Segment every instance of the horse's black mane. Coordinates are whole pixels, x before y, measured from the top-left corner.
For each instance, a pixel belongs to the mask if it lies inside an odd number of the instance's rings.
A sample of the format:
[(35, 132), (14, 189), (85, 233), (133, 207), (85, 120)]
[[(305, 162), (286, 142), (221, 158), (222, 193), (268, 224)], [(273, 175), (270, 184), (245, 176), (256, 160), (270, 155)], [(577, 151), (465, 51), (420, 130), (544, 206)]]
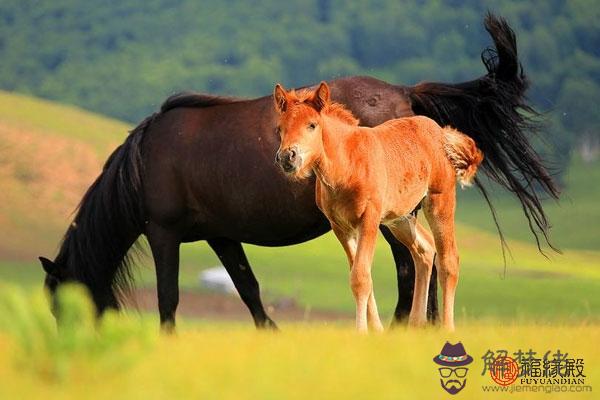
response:
[(71, 278), (84, 283), (89, 289), (99, 309), (117, 305), (130, 290), (133, 279), (131, 268), (132, 257), (137, 253), (129, 250), (143, 229), (143, 211), (141, 198), (143, 162), (141, 152), (143, 133), (157, 114), (153, 114), (132, 130), (126, 140), (108, 158), (101, 173), (87, 191), (78, 206), (74, 220), (64, 236), (56, 262), (70, 274)]
[(100, 309), (110, 306), (116, 306), (130, 290), (133, 279), (131, 268), (132, 260), (136, 252), (129, 249), (143, 230), (143, 202), (141, 198), (143, 163), (142, 156), (143, 134), (158, 115), (178, 107), (209, 107), (241, 101), (241, 99), (188, 92), (184, 92), (169, 97), (162, 105), (160, 111), (149, 116), (131, 131), (125, 142), (116, 149), (108, 158), (101, 173), (87, 191), (76, 210), (76, 214), (73, 222), (65, 234), (56, 261), (68, 272), (72, 279), (82, 282), (92, 291), (92, 295)]
[(175, 108), (186, 107), (203, 108), (245, 101), (241, 98), (212, 95), (194, 92), (181, 92), (168, 97), (161, 106), (160, 111), (162, 113), (166, 112)]

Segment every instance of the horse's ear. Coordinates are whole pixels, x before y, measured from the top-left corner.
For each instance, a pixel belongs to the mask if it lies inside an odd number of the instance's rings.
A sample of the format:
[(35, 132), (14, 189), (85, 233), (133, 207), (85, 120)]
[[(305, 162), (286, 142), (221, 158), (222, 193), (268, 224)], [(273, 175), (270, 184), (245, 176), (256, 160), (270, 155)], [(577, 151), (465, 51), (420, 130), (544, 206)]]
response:
[(277, 83), (275, 87), (273, 96), (274, 98), (275, 107), (277, 111), (277, 112), (282, 113), (286, 111), (288, 101), (287, 97), (287, 93), (281, 84)]
[(40, 256), (39, 259), (45, 272), (50, 275), (55, 275), (56, 273), (56, 267), (55, 263), (48, 259)]
[(322, 81), (317, 89), (315, 93), (312, 101), (319, 112), (323, 108), (329, 103), (330, 99), (330, 90), (328, 85), (326, 82)]

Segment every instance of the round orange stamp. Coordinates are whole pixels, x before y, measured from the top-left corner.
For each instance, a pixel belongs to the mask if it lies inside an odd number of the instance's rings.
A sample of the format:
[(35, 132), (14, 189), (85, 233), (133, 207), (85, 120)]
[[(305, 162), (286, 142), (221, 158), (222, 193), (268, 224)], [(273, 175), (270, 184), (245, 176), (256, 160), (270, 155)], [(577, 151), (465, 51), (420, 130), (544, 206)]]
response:
[(494, 361), (490, 367), (490, 374), (493, 380), (498, 384), (502, 386), (507, 386), (515, 382), (519, 374), (519, 367), (517, 363), (513, 358), (509, 357), (497, 357)]

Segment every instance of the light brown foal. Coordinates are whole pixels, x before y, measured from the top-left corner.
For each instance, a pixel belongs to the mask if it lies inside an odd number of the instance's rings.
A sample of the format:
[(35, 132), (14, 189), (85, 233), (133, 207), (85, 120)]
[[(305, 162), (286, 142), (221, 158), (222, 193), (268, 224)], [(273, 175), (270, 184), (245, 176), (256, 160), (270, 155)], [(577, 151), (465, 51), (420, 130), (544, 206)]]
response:
[[(454, 232), (455, 188), (457, 179), (463, 185), (468, 185), (484, 157), (471, 138), (451, 128), (442, 128), (435, 121), (421, 116), (392, 120), (373, 128), (359, 127), (357, 119), (341, 105), (330, 102), (328, 85), (324, 82), (315, 90), (287, 91), (277, 84), (274, 93), (275, 106), (280, 115), (278, 128), (282, 142), (275, 158), (288, 177), (300, 179), (316, 174), (316, 203), (329, 220), (335, 234), (344, 248), (351, 268), (350, 283), (356, 303), (356, 325), (359, 332), (367, 332), (368, 326), (378, 331), (383, 329), (378, 313), (372, 283), (371, 270), (379, 224), (386, 224), (398, 240), (409, 248), (415, 263), (415, 288), (409, 323), (412, 327), (426, 324), (426, 305), (432, 262), (437, 251), (436, 265), (443, 294), (443, 327), (454, 330), (453, 307), (459, 271), (459, 264)], [(434, 236), (417, 222), (413, 212), (421, 204)]]

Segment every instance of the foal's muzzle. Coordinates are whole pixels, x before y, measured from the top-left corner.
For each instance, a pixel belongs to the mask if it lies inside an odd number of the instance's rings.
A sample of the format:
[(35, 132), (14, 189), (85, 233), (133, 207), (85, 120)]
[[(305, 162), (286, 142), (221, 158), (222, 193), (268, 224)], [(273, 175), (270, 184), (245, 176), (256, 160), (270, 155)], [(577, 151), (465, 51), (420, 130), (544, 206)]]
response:
[(283, 171), (287, 173), (291, 173), (298, 169), (301, 164), (302, 159), (296, 146), (293, 146), (283, 150), (279, 150), (276, 155), (276, 161), (283, 170)]

